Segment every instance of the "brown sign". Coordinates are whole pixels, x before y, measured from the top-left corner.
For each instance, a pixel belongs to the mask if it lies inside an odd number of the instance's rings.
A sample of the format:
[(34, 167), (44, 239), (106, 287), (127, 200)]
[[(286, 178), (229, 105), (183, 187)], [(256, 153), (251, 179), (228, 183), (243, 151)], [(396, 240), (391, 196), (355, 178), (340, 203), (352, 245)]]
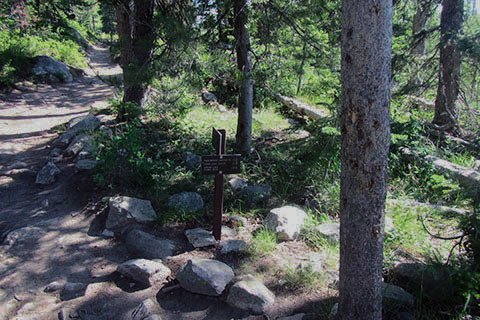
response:
[(201, 172), (206, 175), (213, 174), (228, 174), (241, 173), (241, 169), (240, 165), (241, 161), (241, 155), (237, 154), (228, 154), (224, 155), (214, 155), (202, 156), (202, 161)]

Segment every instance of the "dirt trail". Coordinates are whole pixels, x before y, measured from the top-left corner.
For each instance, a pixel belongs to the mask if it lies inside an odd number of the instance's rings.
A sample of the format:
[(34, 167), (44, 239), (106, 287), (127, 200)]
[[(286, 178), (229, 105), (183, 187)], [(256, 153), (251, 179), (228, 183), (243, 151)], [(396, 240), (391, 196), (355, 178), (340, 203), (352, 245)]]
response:
[[(27, 84), (7, 95), (0, 95), (0, 169), (3, 181), (0, 187), (0, 232), (1, 238), (13, 230), (23, 230), (14, 246), (0, 245), (0, 319), (58, 319), (58, 313), (63, 311), (67, 319), (70, 313), (78, 315), (85, 319), (117, 319), (138, 303), (137, 298), (122, 302), (110, 310), (113, 299), (109, 295), (118, 296), (122, 292), (109, 277), (117, 264), (125, 259), (125, 252), (111, 240), (92, 235), (93, 213), (99, 210), (91, 205), (98, 200), (90, 177), (76, 173), (71, 163), (67, 159), (56, 164), (62, 171), (54, 184), (43, 187), (35, 185), (35, 175), (44, 164), (51, 150), (50, 144), (58, 135), (52, 128), (75, 117), (87, 114), (92, 105), (104, 104), (114, 93), (115, 89), (99, 80), (95, 75), (102, 77), (118, 74), (122, 71), (111, 62), (108, 49), (94, 45), (89, 52), (92, 70), (86, 70), (86, 75), (69, 84), (45, 85)], [(44, 288), (52, 281), (68, 281), (89, 284), (85, 297), (61, 302), (58, 292), (45, 293)], [(25, 169), (5, 171), (15, 160), (27, 163)]]

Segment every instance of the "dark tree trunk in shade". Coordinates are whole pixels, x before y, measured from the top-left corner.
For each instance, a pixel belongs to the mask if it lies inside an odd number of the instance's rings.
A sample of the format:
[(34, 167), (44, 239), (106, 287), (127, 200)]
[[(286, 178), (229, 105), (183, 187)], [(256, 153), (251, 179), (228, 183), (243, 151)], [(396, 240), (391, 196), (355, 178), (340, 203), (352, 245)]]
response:
[(421, 33), (425, 31), (425, 27), (428, 19), (431, 14), (431, 10), (435, 3), (431, 0), (417, 0), (416, 7), (416, 12), (414, 16), (412, 27), (413, 42), (412, 53), (419, 56), (424, 56), (425, 54), (426, 36)]
[(339, 319), (346, 320), (381, 319), (382, 294), (381, 289), (383, 252), (385, 200), (387, 188), (387, 168), (390, 137), (390, 83), (392, 32), (392, 4), (390, 0), (367, 1), (343, 0), (342, 57), (342, 76), (343, 92), (341, 116), (341, 179), (340, 202), (340, 252)]
[(459, 89), (461, 56), (458, 47), (458, 37), (462, 28), (463, 20), (463, 0), (444, 0), (442, 3), (441, 23), (440, 21), (441, 30), (440, 51), (439, 74), (437, 93), (435, 103), (435, 110), (433, 123), (448, 129), (455, 127), (457, 120), (457, 112), (456, 103)]
[[(117, 30), (119, 37), (121, 56), (121, 66), (123, 70), (124, 93), (123, 102), (131, 102), (139, 106), (143, 105), (147, 90), (152, 74), (150, 68), (154, 38), (152, 26), (154, 4), (153, 0), (123, 0), (116, 4)], [(120, 120), (127, 120), (124, 114), (125, 110), (121, 110)]]
[(234, 0), (234, 34), (236, 41), (237, 65), (242, 74), (242, 78), (239, 91), (238, 108), (238, 117), (236, 137), (236, 144), (237, 148), (242, 154), (250, 154), (251, 144), (252, 118), (253, 100), (253, 88), (252, 65), (250, 53), (250, 46), (249, 35), (247, 30), (248, 14), (248, 6), (246, 0)]

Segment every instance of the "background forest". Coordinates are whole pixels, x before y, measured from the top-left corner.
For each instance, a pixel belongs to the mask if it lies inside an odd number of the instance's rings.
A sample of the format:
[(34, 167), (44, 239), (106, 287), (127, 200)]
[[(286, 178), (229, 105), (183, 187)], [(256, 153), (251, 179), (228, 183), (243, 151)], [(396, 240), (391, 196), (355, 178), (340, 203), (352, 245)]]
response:
[[(210, 216), (205, 212), (194, 214), (172, 212), (166, 206), (168, 195), (177, 191), (196, 191), (208, 198), (214, 182), (199, 173), (198, 168), (186, 168), (183, 163), (186, 154), (212, 154), (211, 126), (227, 130), (227, 151), (244, 153), (241, 177), (252, 183), (272, 185), (272, 198), (254, 206), (226, 191), (225, 209), (230, 213), (261, 219), (274, 204), (294, 203), (308, 208), (310, 227), (337, 220), (339, 214), (341, 77), (341, 1), (227, 0), (186, 1), (152, 0), (119, 1), (69, 0), (4, 0), (0, 5), (0, 86), (6, 93), (24, 80), (36, 81), (31, 71), (36, 55), (50, 55), (77, 71), (87, 66), (86, 52), (91, 42), (108, 43), (112, 55), (122, 67), (124, 76), (102, 79), (119, 88), (118, 96), (108, 108), (96, 112), (116, 114), (118, 122), (113, 138), (100, 134), (96, 135), (97, 159), (102, 160), (93, 177), (106, 193), (124, 192), (151, 200), (155, 208), (166, 213), (159, 218), (159, 223), (180, 222), (193, 225), (209, 222)], [(473, 0), (394, 0), (391, 120), (392, 139), (390, 148), (387, 216), (392, 219), (395, 231), (385, 234), (384, 277), (389, 279), (392, 269), (400, 262), (420, 262), (432, 266), (448, 267), (448, 283), (438, 282), (449, 293), (433, 297), (426, 294), (423, 287), (416, 289), (415, 318), (420, 319), (472, 319), (480, 313), (480, 220), (476, 214), (479, 208), (480, 132), (480, 2)], [(338, 265), (338, 245), (324, 241), (307, 227), (302, 237), (313, 250), (328, 250), (333, 270)], [(251, 252), (253, 258), (274, 253), (276, 241), (267, 229), (257, 234)], [(286, 270), (294, 290), (311, 290), (322, 285), (315, 277)], [(288, 97), (298, 105), (306, 105), (324, 116), (315, 120), (292, 111), (284, 101)], [(248, 122), (248, 96), (254, 113), (250, 116), (251, 136), (237, 120), (237, 114)], [(441, 19), (444, 7), (452, 10), (448, 19)], [(455, 52), (447, 57), (441, 51), (449, 48)], [(438, 165), (438, 160), (448, 161), (448, 165)]]

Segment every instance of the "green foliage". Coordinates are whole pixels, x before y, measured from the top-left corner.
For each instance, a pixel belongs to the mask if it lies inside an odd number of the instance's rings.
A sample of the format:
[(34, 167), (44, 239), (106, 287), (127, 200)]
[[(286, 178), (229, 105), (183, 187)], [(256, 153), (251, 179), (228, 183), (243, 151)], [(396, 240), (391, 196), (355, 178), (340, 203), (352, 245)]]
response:
[(261, 228), (254, 233), (251, 241), (249, 245), (249, 252), (253, 255), (259, 257), (268, 255), (272, 253), (275, 249), (277, 245), (276, 237), (275, 233), (271, 230), (265, 228)]
[(112, 103), (111, 108), (112, 112), (117, 115), (116, 116), (117, 120), (120, 120), (121, 117), (124, 117), (126, 119), (138, 119), (140, 115), (144, 112), (138, 105), (132, 102), (119, 102)]
[(49, 55), (71, 66), (79, 68), (87, 67), (84, 55), (77, 44), (70, 40), (62, 40), (61, 36), (50, 35), (47, 37), (43, 35), (22, 35), (22, 34), (0, 29), (0, 85), (5, 86), (10, 86), (19, 80), (30, 76), (29, 72), (34, 63), (32, 58), (39, 55)]
[(142, 142), (146, 137), (146, 131), (135, 123), (125, 125), (111, 138), (107, 136), (99, 136), (98, 151), (97, 159), (100, 164), (96, 170), (95, 179), (98, 184), (102, 186), (106, 186), (112, 183), (122, 184), (133, 187), (146, 187), (152, 185), (161, 178), (165, 170), (165, 166), (164, 162), (160, 160), (162, 153), (161, 149), (153, 148), (147, 148)]

